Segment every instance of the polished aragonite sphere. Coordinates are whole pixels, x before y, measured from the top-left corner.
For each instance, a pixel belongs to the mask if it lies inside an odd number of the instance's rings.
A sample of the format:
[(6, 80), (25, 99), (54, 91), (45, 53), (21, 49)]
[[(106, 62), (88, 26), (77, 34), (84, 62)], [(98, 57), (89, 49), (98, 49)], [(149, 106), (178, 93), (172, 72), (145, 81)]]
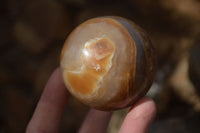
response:
[(155, 74), (155, 56), (150, 41), (145, 35), (143, 30), (129, 20), (119, 17), (114, 17), (110, 16), (108, 17), (102, 17), (91, 19), (83, 23), (73, 30), (66, 40), (61, 53), (60, 65), (64, 81), (69, 92), (75, 97), (85, 104), (91, 107), (102, 110), (114, 110), (123, 108), (132, 105), (140, 98), (144, 96), (149, 89), (153, 81)]

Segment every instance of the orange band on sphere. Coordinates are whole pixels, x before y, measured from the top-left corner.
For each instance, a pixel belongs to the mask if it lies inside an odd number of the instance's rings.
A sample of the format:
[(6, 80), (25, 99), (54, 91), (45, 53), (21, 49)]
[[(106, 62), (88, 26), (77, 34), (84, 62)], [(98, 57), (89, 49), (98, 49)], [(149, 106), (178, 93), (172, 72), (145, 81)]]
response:
[(78, 71), (71, 71), (67, 72), (67, 78), (70, 85), (76, 92), (83, 94), (89, 94), (93, 92), (93, 90), (97, 88), (98, 86), (98, 84), (101, 79), (109, 69), (112, 63), (112, 57), (114, 53), (114, 49), (115, 49), (113, 44), (112, 41), (107, 38), (101, 38), (99, 39), (94, 39), (89, 41), (85, 43), (84, 48), (82, 55), (82, 65), (80, 70)]

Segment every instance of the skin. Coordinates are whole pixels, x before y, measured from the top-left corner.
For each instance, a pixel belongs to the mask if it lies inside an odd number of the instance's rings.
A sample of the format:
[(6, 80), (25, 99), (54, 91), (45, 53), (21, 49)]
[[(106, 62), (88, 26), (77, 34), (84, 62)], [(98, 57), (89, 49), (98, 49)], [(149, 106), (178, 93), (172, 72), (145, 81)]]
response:
[[(59, 133), (59, 127), (62, 116), (69, 97), (70, 96), (63, 82), (60, 70), (58, 67), (53, 73), (49, 79), (47, 83), (43, 93), (39, 101), (32, 117), (26, 129), (26, 133)], [(153, 120), (156, 113), (156, 107), (154, 101), (147, 97), (144, 97), (139, 101), (129, 110), (119, 131), (119, 133), (145, 133)], [(79, 133), (104, 133), (107, 131), (107, 127), (112, 114), (112, 112), (106, 112), (93, 109), (90, 109), (80, 129), (79, 128)], [(93, 123), (98, 122), (98, 125)]]

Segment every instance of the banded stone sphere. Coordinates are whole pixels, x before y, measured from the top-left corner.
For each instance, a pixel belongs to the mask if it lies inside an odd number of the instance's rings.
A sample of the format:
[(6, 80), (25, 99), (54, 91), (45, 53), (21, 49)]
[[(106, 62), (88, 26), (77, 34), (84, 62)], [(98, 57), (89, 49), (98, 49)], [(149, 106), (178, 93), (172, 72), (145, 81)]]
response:
[(134, 104), (137, 100), (145, 95), (149, 89), (154, 79), (155, 73), (155, 56), (150, 41), (147, 37), (142, 29), (129, 20), (119, 17), (110, 16), (108, 17), (101, 17), (88, 20), (75, 28), (65, 41), (61, 54), (60, 63), (61, 70), (64, 81), (67, 88), (72, 95), (88, 106), (101, 110), (114, 110), (124, 108)]

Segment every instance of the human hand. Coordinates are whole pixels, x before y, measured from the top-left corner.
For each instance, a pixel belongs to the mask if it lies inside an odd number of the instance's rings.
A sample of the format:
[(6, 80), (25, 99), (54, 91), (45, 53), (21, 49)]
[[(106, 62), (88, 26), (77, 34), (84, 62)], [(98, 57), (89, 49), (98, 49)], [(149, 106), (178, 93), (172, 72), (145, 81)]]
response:
[[(57, 133), (59, 130), (59, 126), (69, 95), (69, 94), (63, 82), (61, 74), (60, 69), (56, 69), (52, 75), (51, 76), (47, 83), (43, 93), (38, 103), (34, 113), (27, 127), (26, 132), (27, 133)], [(155, 115), (156, 111), (155, 103), (149, 98), (145, 97), (136, 103), (130, 110), (127, 114), (121, 127), (119, 131), (119, 133), (145, 133), (147, 130)], [(106, 132), (109, 121), (112, 114), (111, 112), (106, 112), (93, 109), (90, 109), (90, 110), (85, 119), (79, 131), (79, 133), (104, 133)]]

